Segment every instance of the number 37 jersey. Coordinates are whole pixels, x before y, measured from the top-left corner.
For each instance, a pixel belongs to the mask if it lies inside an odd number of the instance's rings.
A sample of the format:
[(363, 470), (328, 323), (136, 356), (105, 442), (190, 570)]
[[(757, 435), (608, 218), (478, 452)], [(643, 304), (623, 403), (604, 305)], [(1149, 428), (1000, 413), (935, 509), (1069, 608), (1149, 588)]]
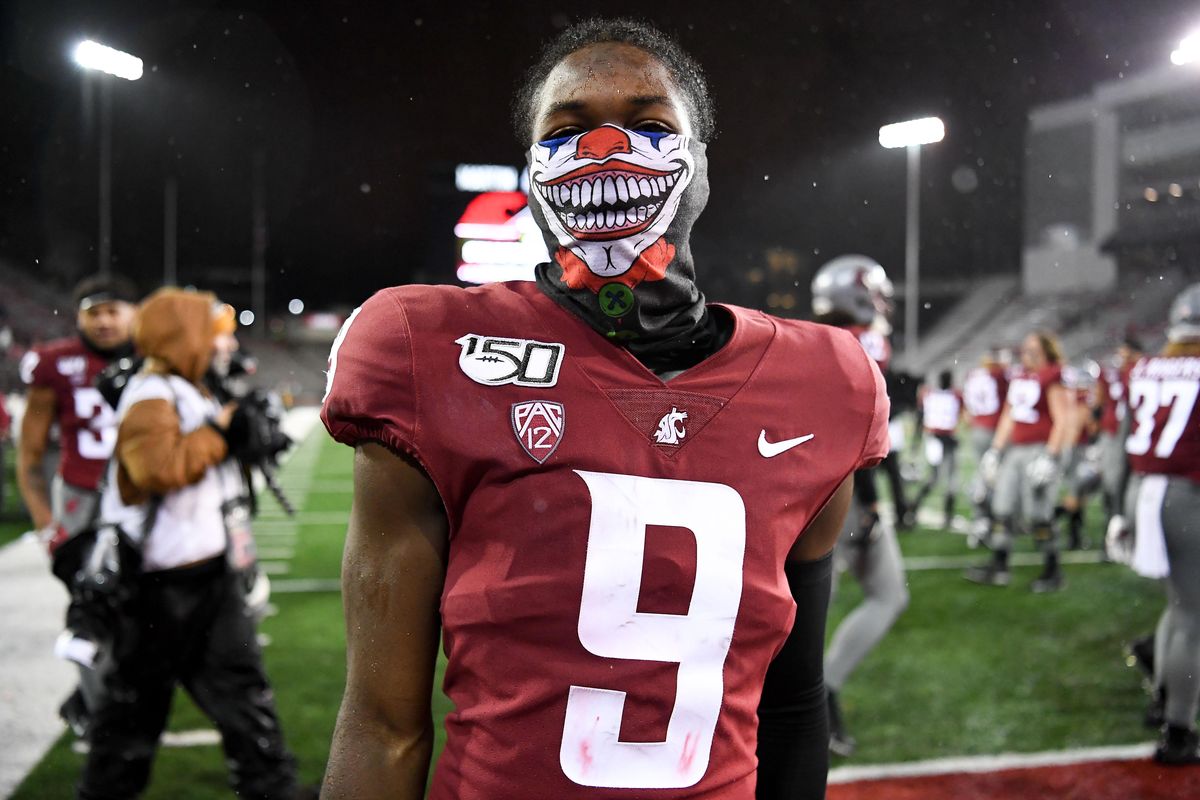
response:
[(431, 798), (754, 798), (757, 707), (763, 678), (797, 615), (822, 611), (794, 607), (782, 567), (792, 545), (846, 477), (887, 453), (888, 402), (880, 373), (851, 335), (830, 327), (775, 319), (753, 311), (721, 306), (735, 321), (731, 339), (719, 352), (667, 383), (543, 295), (531, 282), (471, 288), (407, 287), (381, 291), (354, 313), (334, 343), (322, 420), (336, 440), (349, 444), (375, 440), (417, 458), (440, 491), (451, 525), (447, 572), (441, 607), (447, 665), (444, 689), (454, 704)]
[(1200, 357), (1158, 356), (1139, 359), (1129, 373), (1129, 402), (1134, 421), (1126, 443), (1131, 468), (1137, 472), (1148, 474), (1180, 475), (1200, 484), (1200, 391)]

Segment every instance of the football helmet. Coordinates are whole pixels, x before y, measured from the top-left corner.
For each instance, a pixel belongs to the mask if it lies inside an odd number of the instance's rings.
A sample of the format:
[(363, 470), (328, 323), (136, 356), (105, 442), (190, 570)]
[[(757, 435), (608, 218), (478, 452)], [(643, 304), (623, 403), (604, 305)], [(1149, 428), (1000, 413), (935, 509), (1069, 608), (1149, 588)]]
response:
[(1170, 309), (1169, 318), (1168, 339), (1173, 342), (1184, 340), (1200, 340), (1200, 283), (1195, 283), (1186, 288), (1176, 297)]
[(817, 271), (812, 281), (813, 313), (819, 317), (835, 314), (845, 315), (859, 325), (870, 325), (879, 317), (887, 318), (890, 314), (894, 288), (883, 267), (873, 259), (862, 255), (850, 254), (840, 256), (828, 262)]

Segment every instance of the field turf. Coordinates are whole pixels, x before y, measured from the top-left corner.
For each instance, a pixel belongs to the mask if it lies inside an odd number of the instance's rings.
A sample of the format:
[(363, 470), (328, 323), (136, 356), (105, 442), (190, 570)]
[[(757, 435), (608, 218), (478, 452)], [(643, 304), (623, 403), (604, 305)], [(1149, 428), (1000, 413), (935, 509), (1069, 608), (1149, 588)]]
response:
[[(870, 655), (843, 690), (843, 710), (860, 746), (854, 758), (834, 764), (892, 762), (956, 755), (1038, 751), (1146, 741), (1150, 734), (1139, 725), (1144, 698), (1136, 673), (1122, 664), (1121, 644), (1152, 629), (1162, 605), (1161, 589), (1110, 563), (1067, 565), (1068, 589), (1055, 595), (1033, 595), (1025, 589), (1038, 567), (1016, 567), (1011, 588), (982, 588), (965, 582), (958, 566), (909, 571), (911, 605), (879, 648)], [(287, 593), (277, 590), (271, 599), (279, 611), (261, 626), (272, 642), (265, 652), (288, 741), (298, 756), (304, 782), (320, 780), (344, 680), (344, 636), (339, 595), (335, 592)], [(272, 576), (281, 590), (289, 579), (337, 577), (345, 525), (336, 518), (349, 508), (353, 451), (330, 442), (319, 428), (301, 447), (282, 475), (301, 510), (288, 574)], [(200, 800), (231, 797), (219, 746), (161, 749), (147, 799)], [(83, 758), (71, 750), (72, 737), (66, 733), (13, 796), (19, 800), (69, 797)], [(967, 551), (963, 536), (920, 528), (900, 537), (906, 557), (984, 558), (983, 551)], [(176, 731), (210, 727), (184, 694), (179, 693), (169, 728)], [(862, 597), (854, 582), (844, 577), (835, 602), (831, 627)], [(259, 531), (288, 528), (270, 502)], [(1094, 506), (1088, 520), (1092, 541), (1099, 541), (1100, 512)], [(434, 704), (439, 717), (450, 706), (438, 690)], [(941, 508), (936, 495), (928, 506)], [(1028, 540), (1017, 550), (1032, 550)]]

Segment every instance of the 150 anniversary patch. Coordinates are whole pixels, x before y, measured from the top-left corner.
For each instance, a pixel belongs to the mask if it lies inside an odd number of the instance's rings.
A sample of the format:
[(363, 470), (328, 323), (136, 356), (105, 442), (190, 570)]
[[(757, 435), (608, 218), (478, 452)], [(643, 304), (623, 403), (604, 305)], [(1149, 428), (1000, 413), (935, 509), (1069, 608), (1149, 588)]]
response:
[(461, 346), (459, 365), (464, 374), (477, 383), (488, 386), (513, 385), (531, 387), (546, 387), (556, 385), (566, 346), (560, 343), (546, 343), (533, 340), (505, 338), (475, 334), (467, 334), (454, 341)]

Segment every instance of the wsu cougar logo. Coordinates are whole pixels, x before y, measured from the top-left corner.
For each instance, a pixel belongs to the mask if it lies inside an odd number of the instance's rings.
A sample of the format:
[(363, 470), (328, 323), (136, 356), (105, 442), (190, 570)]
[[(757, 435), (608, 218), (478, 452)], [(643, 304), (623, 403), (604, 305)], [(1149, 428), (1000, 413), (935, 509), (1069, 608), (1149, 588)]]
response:
[(671, 411), (664, 415), (659, 421), (657, 430), (654, 435), (655, 442), (661, 444), (679, 445), (686, 435), (684, 422), (688, 417), (687, 412), (680, 412), (674, 406)]
[(584, 133), (543, 142), (534, 147), (530, 170), (532, 195), (561, 246), (554, 254), (568, 286), (598, 291), (604, 284), (615, 281), (632, 288), (642, 281), (662, 280), (675, 253), (673, 245), (661, 238), (677, 213), (683, 192), (694, 173), (694, 161), (687, 147), (687, 138), (681, 135), (629, 131), (614, 125), (605, 125)]

